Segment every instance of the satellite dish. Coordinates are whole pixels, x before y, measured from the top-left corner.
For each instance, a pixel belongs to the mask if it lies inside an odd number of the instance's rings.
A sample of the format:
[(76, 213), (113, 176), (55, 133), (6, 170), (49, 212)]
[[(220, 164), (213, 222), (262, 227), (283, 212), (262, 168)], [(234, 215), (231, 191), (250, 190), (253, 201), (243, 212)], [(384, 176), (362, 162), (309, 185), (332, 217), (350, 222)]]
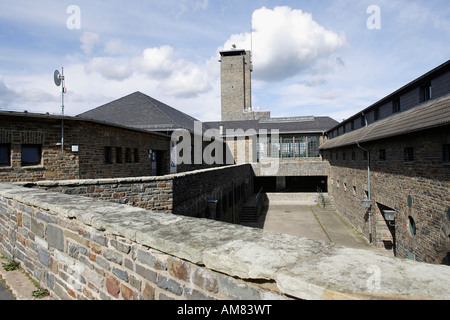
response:
[(56, 85), (57, 86), (59, 87), (60, 86), (62, 81), (62, 77), (59, 71), (57, 69), (54, 73), (54, 81)]

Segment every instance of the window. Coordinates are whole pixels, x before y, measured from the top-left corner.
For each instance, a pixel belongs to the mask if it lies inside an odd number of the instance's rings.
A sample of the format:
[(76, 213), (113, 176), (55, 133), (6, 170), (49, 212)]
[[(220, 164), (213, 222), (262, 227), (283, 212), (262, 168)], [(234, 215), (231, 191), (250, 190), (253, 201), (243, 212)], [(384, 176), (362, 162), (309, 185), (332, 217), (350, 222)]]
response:
[(411, 147), (409, 147), (404, 149), (404, 162), (413, 162), (414, 160), (414, 149)]
[(432, 92), (431, 83), (427, 83), (427, 84), (421, 87), (420, 90), (420, 102), (422, 102), (430, 100), (432, 96)]
[(346, 160), (346, 154), (347, 153), (343, 152), (343, 160)]
[(110, 147), (105, 147), (104, 152), (104, 159), (105, 159), (104, 163), (107, 164), (112, 164), (112, 148)]
[(379, 161), (386, 161), (386, 150), (384, 149), (380, 149), (379, 152)]
[(443, 145), (443, 162), (449, 164), (450, 164), (450, 144), (447, 144)]
[(377, 108), (375, 109), (374, 110), (374, 120), (377, 121), (380, 119), (380, 110), (381, 109)]
[(308, 137), (308, 157), (310, 158), (319, 157), (320, 155), (319, 149), (320, 145), (319, 137), (317, 136), (312, 136)]
[(134, 161), (135, 163), (139, 163), (140, 159), (139, 161), (139, 149), (135, 148), (134, 151)]
[(394, 99), (392, 103), (393, 113), (397, 113), (401, 111), (401, 107), (400, 100), (398, 97), (398, 99)]
[(361, 119), (361, 123), (360, 121), (361, 127), (365, 127), (366, 125), (366, 116), (364, 115), (359, 119)]
[(354, 120), (352, 120), (351, 125), (351, 129), (352, 131), (355, 130), (355, 125)]
[(414, 220), (410, 215), (409, 219), (409, 223), (410, 231), (412, 236), (416, 236), (417, 232), (417, 230), (416, 225)]
[(130, 148), (126, 148), (125, 157), (125, 162), (128, 163), (132, 163), (132, 155), (131, 150)]
[(122, 162), (122, 148), (120, 147), (116, 147), (116, 162), (117, 164), (121, 164)]
[(364, 161), (368, 161), (368, 152), (367, 151), (363, 151), (363, 159)]
[(10, 166), (11, 164), (11, 148), (9, 144), (0, 144), (0, 167), (6, 166)]
[(351, 156), (353, 161), (356, 160), (356, 154), (353, 150), (352, 155), (353, 156)]
[(21, 160), (22, 166), (33, 166), (40, 165), (41, 163), (42, 148), (41, 145), (22, 145), (21, 152)]

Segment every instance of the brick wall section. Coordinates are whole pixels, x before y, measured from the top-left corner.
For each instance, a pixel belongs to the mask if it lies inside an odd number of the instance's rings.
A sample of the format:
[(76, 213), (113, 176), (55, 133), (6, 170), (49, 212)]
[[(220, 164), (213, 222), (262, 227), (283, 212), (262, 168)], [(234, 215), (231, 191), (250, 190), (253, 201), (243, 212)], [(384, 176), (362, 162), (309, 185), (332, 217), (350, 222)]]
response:
[[(6, 115), (2, 114), (0, 118), (0, 143), (11, 145), (11, 166), (0, 167), (0, 182), (56, 180), (84, 179), (117, 177), (152, 176), (152, 165), (148, 156), (148, 150), (157, 150), (163, 153), (163, 162), (162, 169), (163, 173), (169, 173), (169, 137), (88, 121), (65, 118), (64, 123), (65, 130), (64, 134), (65, 140), (64, 157), (61, 156), (61, 130), (61, 119), (50, 116), (44, 116)], [(42, 146), (42, 159), (41, 164), (34, 166), (21, 166), (21, 148), (23, 144), (38, 144)], [(112, 164), (105, 164), (105, 147), (112, 147)], [(126, 147), (131, 149), (133, 163), (126, 163), (125, 158)], [(122, 163), (116, 163), (116, 147), (122, 148)], [(134, 149), (138, 149), (139, 162), (134, 162)], [(72, 152), (71, 145), (77, 145), (80, 152)]]
[[(450, 165), (443, 163), (442, 152), (443, 144), (450, 144), (449, 126), (445, 127), (361, 145), (371, 152), (371, 191), (374, 207), (371, 223), (374, 243), (380, 247), (388, 246), (400, 257), (406, 258), (410, 254), (414, 254), (416, 260), (432, 263), (449, 263), (450, 245), (450, 222), (448, 214), (450, 207)], [(363, 160), (363, 151), (355, 146), (323, 151), (331, 166), (329, 180), (329, 191), (335, 200), (337, 210), (369, 238), (369, 222), (368, 211), (362, 207), (361, 201), (367, 196), (367, 162)], [(389, 208), (397, 211), (395, 228), (390, 226), (385, 220), (381, 210)], [(404, 147), (414, 147), (414, 162), (404, 163)], [(416, 222), (417, 234), (412, 236), (409, 225), (409, 216)], [(379, 149), (386, 149), (386, 161), (379, 161)], [(412, 197), (412, 205), (408, 206), (408, 196)], [(352, 152), (355, 152), (356, 159), (352, 160)], [(346, 153), (346, 160), (343, 160), (343, 153)], [(391, 247), (395, 242), (395, 248)]]
[[(74, 195), (83, 195), (104, 200), (120, 203), (160, 212), (177, 214), (201, 218), (212, 218), (211, 207), (207, 205), (209, 200), (219, 200), (216, 206), (215, 219), (226, 222), (238, 222), (240, 211), (246, 201), (253, 193), (253, 170), (251, 165), (234, 165), (226, 167), (207, 169), (159, 177), (148, 177), (109, 179), (62, 181), (46, 181), (27, 185), (54, 191)], [(234, 211), (235, 217), (233, 221), (233, 188), (234, 190)]]

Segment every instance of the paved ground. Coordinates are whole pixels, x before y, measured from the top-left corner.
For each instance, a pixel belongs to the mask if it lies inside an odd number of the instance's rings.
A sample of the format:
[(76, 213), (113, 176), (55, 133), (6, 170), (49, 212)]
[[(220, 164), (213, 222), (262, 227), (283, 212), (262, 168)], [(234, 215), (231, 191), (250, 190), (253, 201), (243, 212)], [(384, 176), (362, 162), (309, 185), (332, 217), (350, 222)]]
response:
[[(6, 263), (8, 261), (5, 259), (0, 259), (0, 279), (3, 279), (0, 282), (0, 301), (3, 300), (52, 300), (51, 296), (42, 299), (38, 299), (33, 296), (32, 292), (38, 289), (31, 280), (26, 276), (24, 271), (20, 270), (10, 271), (8, 272), (4, 270), (2, 263)], [(7, 289), (2, 282), (4, 281), (8, 287)]]
[(388, 251), (382, 249), (378, 249), (373, 246), (356, 230), (346, 223), (344, 219), (335, 212), (323, 210), (319, 207), (309, 203), (292, 201), (288, 202), (277, 202), (271, 201), (269, 206), (265, 207), (258, 223), (247, 223), (244, 225), (260, 228), (270, 232), (282, 233), (289, 234), (314, 240), (318, 240), (335, 243), (341, 245), (352, 248), (375, 250), (390, 255)]

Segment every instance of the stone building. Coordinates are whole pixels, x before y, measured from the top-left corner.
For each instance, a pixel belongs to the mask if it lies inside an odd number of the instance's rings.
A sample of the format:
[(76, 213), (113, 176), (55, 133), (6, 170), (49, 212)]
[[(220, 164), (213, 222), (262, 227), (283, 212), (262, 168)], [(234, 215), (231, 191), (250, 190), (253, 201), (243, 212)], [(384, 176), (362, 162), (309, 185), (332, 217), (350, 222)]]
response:
[[(144, 131), (114, 124), (74, 117), (12, 112), (0, 112), (0, 182), (11, 181), (25, 181), (87, 179), (115, 177), (153, 176), (167, 174), (169, 170), (169, 150), (170, 136), (163, 134)], [(160, 154), (156, 159), (148, 156), (155, 153)], [(61, 148), (62, 137), (64, 137), (64, 147)]]
[(338, 125), (328, 131), (329, 140), (320, 147), (324, 160), (330, 163), (329, 192), (334, 198), (339, 212), (379, 247), (385, 247), (390, 250), (397, 256), (432, 263), (442, 263), (449, 264), (450, 245), (450, 73), (450, 60), (442, 65), (422, 76)]

